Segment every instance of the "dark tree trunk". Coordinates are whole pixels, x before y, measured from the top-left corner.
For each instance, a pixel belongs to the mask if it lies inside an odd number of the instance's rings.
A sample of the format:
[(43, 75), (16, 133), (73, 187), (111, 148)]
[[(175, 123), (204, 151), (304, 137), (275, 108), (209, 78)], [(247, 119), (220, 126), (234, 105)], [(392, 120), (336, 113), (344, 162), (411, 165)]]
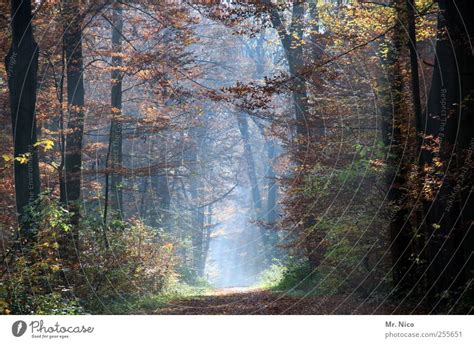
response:
[(392, 273), (394, 286), (399, 290), (409, 289), (416, 282), (416, 274), (418, 270), (415, 266), (418, 254), (417, 249), (417, 240), (409, 216), (408, 204), (410, 200), (408, 185), (408, 176), (413, 157), (410, 148), (410, 125), (408, 111), (403, 102), (403, 79), (402, 72), (405, 64), (404, 60), (409, 42), (406, 38), (405, 30), (407, 26), (407, 14), (403, 6), (403, 0), (394, 0), (393, 4), (397, 10), (397, 24), (388, 42), (389, 50), (387, 58), (382, 61), (388, 80), (382, 81), (382, 102), (381, 111), (383, 118), (383, 124), (382, 133), (384, 142), (388, 149), (388, 172), (386, 176), (388, 187), (387, 199), (390, 211), (389, 217), (390, 225), (390, 246), (392, 262)]
[(305, 6), (304, 1), (296, 1), (292, 7), (292, 19), (289, 31), (285, 28), (278, 10), (272, 2), (268, 0), (263, 2), (269, 7), (270, 19), (274, 28), (278, 33), (287, 58), (290, 75), (292, 79), (292, 94), (295, 112), (296, 130), (296, 143), (298, 148), (304, 146), (302, 143), (308, 135), (307, 123), (309, 114), (308, 95), (305, 78), (305, 69), (303, 46), (299, 40), (303, 40), (303, 28), (305, 12)]
[(36, 200), (40, 192), (39, 165), (37, 151), (34, 145), (37, 140), (37, 134), (35, 110), (36, 100), (37, 74), (39, 50), (33, 36), (31, 5), (31, 1), (23, 0), (11, 0), (12, 18), (12, 44), (5, 61), (9, 87), (14, 149), (14, 157), (24, 156), (28, 158), (28, 162), (23, 164), (16, 160), (14, 162), (16, 204), (19, 223), (24, 235), (28, 237), (33, 237), (33, 224), (25, 220), (26, 208)]
[[(304, 168), (305, 166), (307, 145), (309, 142), (318, 143), (324, 134), (324, 124), (321, 116), (310, 116), (310, 111), (308, 100), (309, 95), (306, 83), (308, 73), (302, 41), (305, 16), (305, 1), (294, 1), (292, 7), (292, 16), (291, 23), (288, 31), (284, 26), (277, 9), (271, 1), (263, 1), (269, 7), (270, 17), (273, 27), (277, 30), (285, 52), (292, 81), (292, 95), (295, 112), (296, 132), (294, 143), (295, 150), (294, 155), (294, 162)], [(306, 255), (312, 268), (317, 268), (323, 254), (320, 243), (325, 234), (312, 231), (309, 235), (305, 234), (305, 243)], [(315, 62), (322, 57), (324, 47), (317, 45), (316, 35), (313, 35), (312, 46), (309, 50), (310, 56)], [(315, 225), (315, 216), (312, 210), (308, 210), (308, 213), (302, 215), (304, 219), (301, 232), (306, 234), (306, 229)], [(317, 23), (318, 15), (316, 2), (310, 2), (309, 7), (311, 19), (315, 21), (312, 30), (319, 31)], [(317, 253), (313, 247), (317, 247)]]
[(64, 33), (63, 40), (63, 47), (65, 52), (67, 81), (68, 117), (67, 121), (64, 152), (64, 170), (62, 171), (60, 183), (61, 200), (69, 209), (73, 213), (72, 220), (73, 229), (72, 233), (77, 240), (78, 233), (77, 225), (79, 221), (79, 214), (80, 208), (79, 203), (81, 191), (81, 179), (82, 151), (84, 124), (84, 93), (83, 70), (82, 43), (82, 19), (78, 2), (71, 0), (62, 0), (63, 20)]
[(110, 189), (111, 209), (123, 220), (123, 197), (122, 192), (123, 184), (123, 180), (121, 172), (123, 158), (122, 149), (122, 100), (122, 81), (123, 77), (121, 69), (122, 65), (122, 32), (123, 28), (122, 9), (120, 2), (115, 1), (113, 5), (112, 34), (112, 63), (113, 69), (111, 75), (111, 100), (112, 118), (110, 132), (110, 167), (111, 171)]
[[(421, 162), (425, 175), (425, 187), (433, 192), (425, 195), (424, 205), (426, 217), (427, 254), (429, 260), (428, 279), (431, 295), (448, 292), (455, 293), (460, 292), (468, 277), (472, 275), (472, 213), (473, 205), (470, 193), (472, 189), (472, 161), (474, 117), (474, 57), (469, 41), (474, 36), (474, 10), (472, 1), (465, 0), (455, 1), (439, 0), (438, 33), (435, 62), (424, 129), (424, 143)], [(429, 145), (433, 149), (426, 149)]]
[(422, 128), (421, 121), (422, 123), (422, 113), (420, 95), (420, 90), (418, 68), (418, 63), (417, 42), (416, 33), (415, 10), (415, 0), (406, 0), (407, 8), (407, 14), (408, 34), (410, 54), (411, 79), (411, 83), (413, 106), (416, 123), (416, 130), (419, 132)]
[[(309, 116), (308, 93), (306, 84), (304, 55), (303, 46), (300, 42), (296, 42), (296, 47), (289, 46), (286, 50), (290, 74), (293, 80), (292, 93), (294, 103), (296, 126), (296, 135), (297, 145), (303, 144), (309, 134), (308, 127)], [(293, 4), (292, 24), (290, 30), (290, 35), (300, 40), (304, 39), (303, 38), (304, 2)]]

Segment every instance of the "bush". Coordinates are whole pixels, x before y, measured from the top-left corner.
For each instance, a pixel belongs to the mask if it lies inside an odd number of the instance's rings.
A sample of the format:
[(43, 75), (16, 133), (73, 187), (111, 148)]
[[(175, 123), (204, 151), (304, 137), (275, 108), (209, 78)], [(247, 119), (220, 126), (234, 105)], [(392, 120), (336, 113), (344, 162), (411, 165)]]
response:
[(107, 238), (94, 227), (81, 228), (81, 237), (80, 244), (81, 250), (80, 259), (84, 280), (80, 288), (76, 288), (76, 293), (84, 299), (89, 301), (88, 306), (94, 311), (104, 311), (108, 303), (116, 299), (120, 299), (158, 293), (164, 289), (168, 283), (174, 276), (174, 244), (159, 239), (153, 229), (146, 226), (139, 220), (133, 220), (127, 223), (119, 223), (119, 229), (109, 228), (106, 234)]
[(78, 314), (83, 312), (76, 299), (66, 285), (63, 273), (64, 266), (58, 252), (60, 238), (70, 230), (69, 221), (69, 213), (59, 205), (57, 201), (49, 199), (46, 194), (42, 194), (39, 199), (27, 212), (26, 221), (35, 225), (28, 234), (28, 240), (21, 234), (7, 253), (5, 260), (6, 271), (2, 276), (0, 283), (0, 310), (5, 314)]
[(308, 263), (297, 261), (286, 267), (278, 265), (274, 265), (262, 273), (261, 276), (259, 286), (279, 291), (291, 292), (300, 293), (298, 292), (308, 293), (315, 295), (333, 295), (337, 289), (334, 285), (338, 282), (331, 278), (327, 278), (326, 269), (323, 267), (313, 270)]
[(316, 276), (315, 274), (307, 263), (296, 262), (288, 266), (284, 271), (279, 281), (274, 285), (273, 289), (280, 290), (291, 290), (291, 289), (307, 291), (314, 287), (316, 283)]
[(266, 288), (274, 288), (280, 284), (284, 278), (285, 274), (287, 271), (286, 267), (279, 264), (272, 264), (269, 268), (260, 273), (258, 280), (257, 287)]
[(134, 219), (128, 222), (114, 221), (105, 233), (101, 222), (91, 216), (82, 220), (79, 226), (79, 258), (70, 260), (71, 257), (61, 257), (60, 252), (75, 252), (61, 249), (61, 243), (67, 243), (71, 233), (70, 214), (57, 201), (43, 194), (28, 212), (28, 222), (34, 224), (33, 235), (27, 240), (21, 236), (10, 250), (5, 265), (8, 269), (0, 276), (0, 312), (6, 314), (79, 314), (87, 312), (124, 312), (127, 305), (126, 299), (160, 293), (174, 277), (174, 245), (162, 235), (159, 238), (154, 229), (146, 226), (140, 221)]

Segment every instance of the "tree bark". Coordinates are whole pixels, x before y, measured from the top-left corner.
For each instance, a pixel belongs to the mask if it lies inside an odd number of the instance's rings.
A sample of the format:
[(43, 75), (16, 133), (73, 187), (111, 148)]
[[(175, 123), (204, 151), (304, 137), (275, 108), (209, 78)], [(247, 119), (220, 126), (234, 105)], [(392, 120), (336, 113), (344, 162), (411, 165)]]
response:
[(473, 203), (470, 194), (472, 190), (472, 162), (474, 115), (473, 97), (474, 93), (474, 57), (469, 42), (474, 33), (474, 11), (472, 1), (455, 1), (439, 0), (438, 33), (435, 62), (425, 121), (424, 140), (421, 162), (421, 167), (425, 174), (425, 190), (432, 190), (432, 195), (425, 195), (424, 207), (426, 218), (427, 253), (429, 261), (428, 276), (431, 296), (446, 292), (459, 293), (472, 272), (472, 210)]
[(422, 130), (422, 112), (420, 96), (420, 90), (418, 68), (419, 70), (418, 64), (417, 41), (416, 35), (415, 8), (415, 0), (406, 0), (408, 33), (410, 54), (411, 82), (413, 106), (416, 124), (416, 128), (418, 132)]
[(240, 113), (237, 115), (238, 125), (241, 135), (243, 141), (244, 151), (244, 156), (246, 161), (247, 167), (247, 172), (251, 188), (252, 197), (254, 209), (256, 216), (257, 220), (261, 220), (262, 204), (261, 195), (258, 183), (256, 168), (251, 145), (247, 118), (245, 114)]
[(73, 234), (77, 240), (78, 233), (77, 225), (79, 221), (79, 214), (80, 208), (79, 203), (81, 192), (81, 180), (82, 152), (84, 125), (84, 94), (82, 43), (82, 19), (78, 2), (71, 0), (62, 0), (64, 36), (63, 37), (63, 48), (65, 52), (66, 63), (67, 85), (68, 117), (66, 129), (64, 153), (64, 169), (61, 175), (60, 184), (61, 200), (69, 209), (73, 213), (71, 221), (73, 226)]
[(123, 74), (121, 70), (123, 62), (122, 55), (122, 32), (123, 28), (122, 7), (119, 1), (115, 1), (113, 5), (112, 34), (112, 65), (113, 67), (111, 75), (111, 106), (112, 118), (110, 132), (110, 161), (111, 176), (110, 185), (111, 207), (114, 212), (119, 218), (123, 219), (123, 197), (122, 188), (123, 178), (120, 171), (123, 159), (122, 148), (123, 135), (122, 134), (122, 84)]
[[(307, 144), (311, 141), (314, 143), (318, 143), (324, 134), (324, 124), (321, 116), (317, 115), (310, 116), (310, 109), (308, 99), (309, 94), (306, 81), (308, 70), (306, 69), (308, 65), (305, 60), (305, 52), (303, 48), (303, 30), (305, 18), (305, 1), (294, 1), (292, 7), (292, 18), (288, 31), (284, 26), (277, 9), (271, 1), (263, 1), (269, 8), (270, 19), (274, 28), (276, 29), (278, 33), (287, 58), (289, 71), (292, 79), (292, 95), (295, 112), (296, 132), (294, 140), (295, 151), (294, 154), (294, 160), (297, 165), (303, 168), (305, 167)], [(306, 243), (305, 253), (312, 268), (316, 268), (319, 264), (324, 252), (314, 252), (314, 246), (321, 250), (321, 245), (319, 245), (325, 233), (316, 233), (313, 231), (308, 236), (306, 233), (304, 239)], [(314, 226), (315, 222), (315, 216), (310, 210), (309, 213), (301, 215), (305, 218), (301, 229), (301, 233), (305, 233), (307, 228)], [(313, 26), (313, 30), (319, 30), (317, 25), (318, 15), (316, 2), (312, 2), (309, 7), (311, 20), (314, 20)], [(315, 62), (322, 57), (323, 49), (314, 49), (317, 43), (314, 36), (312, 40), (313, 48), (308, 50), (312, 54), (312, 58)]]
[(408, 181), (408, 175), (414, 158), (410, 148), (410, 125), (408, 111), (403, 101), (403, 78), (402, 71), (405, 67), (404, 57), (408, 51), (408, 45), (414, 43), (407, 41), (405, 32), (408, 17), (402, 0), (394, 0), (392, 4), (397, 12), (396, 25), (390, 38), (387, 42), (389, 46), (388, 56), (382, 61), (388, 80), (382, 82), (382, 101), (381, 112), (383, 117), (382, 124), (383, 141), (388, 149), (388, 167), (386, 177), (388, 190), (387, 198), (390, 211), (389, 216), (390, 251), (391, 249), (393, 283), (399, 291), (409, 289), (416, 281), (416, 274), (418, 270), (414, 265), (418, 261), (417, 242), (415, 231), (410, 222), (408, 204), (410, 200)]
[(301, 42), (303, 38), (303, 24), (305, 12), (305, 6), (304, 1), (297, 1), (292, 4), (292, 17), (289, 32), (284, 26), (277, 8), (269, 1), (264, 1), (269, 7), (270, 18), (273, 26), (278, 33), (287, 58), (290, 75), (292, 79), (292, 94), (295, 112), (296, 132), (296, 145), (300, 148), (304, 146), (302, 143), (309, 134), (307, 126), (307, 122), (309, 117), (308, 94), (304, 73), (304, 67), (305, 69), (303, 46)]
[(31, 5), (31, 1), (23, 0), (11, 0), (12, 22), (12, 44), (5, 61), (9, 87), (14, 149), (14, 157), (25, 155), (28, 159), (27, 164), (14, 160), (16, 206), (20, 227), (24, 236), (33, 237), (33, 224), (28, 222), (25, 217), (27, 208), (37, 199), (40, 192), (40, 180), (38, 156), (35, 146), (37, 139), (36, 117), (35, 112), (38, 62), (39, 50), (33, 36)]

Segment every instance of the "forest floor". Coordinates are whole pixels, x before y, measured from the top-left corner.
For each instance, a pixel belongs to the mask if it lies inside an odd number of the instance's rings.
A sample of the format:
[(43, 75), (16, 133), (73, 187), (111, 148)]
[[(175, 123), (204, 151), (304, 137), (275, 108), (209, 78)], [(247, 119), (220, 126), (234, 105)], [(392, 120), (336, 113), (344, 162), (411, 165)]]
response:
[(326, 296), (300, 296), (268, 290), (255, 288), (224, 288), (210, 290), (204, 294), (171, 300), (165, 305), (150, 313), (155, 314), (197, 315), (201, 314), (210, 315), (219, 315), (223, 314), (236, 315), (256, 314), (265, 315), (292, 314), (391, 314), (396, 306), (380, 300), (365, 300), (348, 298), (344, 295)]

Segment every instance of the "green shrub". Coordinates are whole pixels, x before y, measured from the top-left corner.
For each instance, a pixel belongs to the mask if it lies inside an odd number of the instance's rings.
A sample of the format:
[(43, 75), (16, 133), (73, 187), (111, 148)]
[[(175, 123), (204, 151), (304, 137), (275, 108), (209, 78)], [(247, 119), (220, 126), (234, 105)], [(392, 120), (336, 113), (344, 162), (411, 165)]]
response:
[(129, 300), (136, 300), (145, 295), (150, 295), (162, 292), (169, 282), (176, 278), (175, 271), (174, 244), (163, 236), (159, 237), (154, 229), (144, 225), (141, 221), (134, 219), (127, 222), (115, 221), (105, 231), (97, 216), (92, 215), (82, 219), (79, 226), (78, 263), (61, 259), (61, 243), (69, 242), (63, 239), (71, 234), (70, 215), (55, 199), (43, 194), (28, 212), (28, 222), (34, 224), (32, 236), (27, 239), (20, 237), (11, 248), (5, 265), (10, 268), (0, 276), (0, 312), (6, 314), (79, 314), (87, 312), (100, 313), (124, 313), (129, 311), (130, 304)]
[(118, 228), (110, 227), (107, 231), (107, 246), (101, 229), (94, 227), (81, 228), (80, 246), (81, 250), (80, 259), (84, 281), (74, 290), (82, 299), (87, 300), (87, 307), (95, 312), (110, 311), (106, 309), (114, 306), (115, 301), (126, 303), (128, 298), (134, 298), (145, 295), (160, 293), (175, 276), (174, 245), (170, 242), (159, 239), (153, 229), (144, 225), (140, 220), (132, 220), (126, 223), (119, 223)]
[(335, 284), (338, 282), (332, 278), (328, 278), (327, 270), (323, 267), (313, 270), (308, 263), (298, 261), (291, 264), (287, 267), (279, 266), (273, 266), (262, 274), (261, 282), (261, 286), (273, 289), (273, 290), (297, 293), (309, 293), (313, 295), (331, 295), (335, 293), (336, 289)]
[(258, 280), (257, 287), (266, 288), (274, 288), (280, 284), (283, 280), (288, 269), (284, 266), (279, 264), (272, 264), (269, 268), (260, 273)]
[(0, 283), (0, 305), (2, 313), (27, 314), (78, 314), (84, 312), (66, 285), (62, 272), (64, 267), (58, 251), (60, 238), (70, 230), (69, 221), (70, 215), (57, 201), (49, 198), (46, 194), (42, 194), (34, 205), (27, 210), (26, 222), (34, 224), (28, 235), (28, 240), (21, 234), (7, 253), (6, 265), (9, 269), (2, 276)]

